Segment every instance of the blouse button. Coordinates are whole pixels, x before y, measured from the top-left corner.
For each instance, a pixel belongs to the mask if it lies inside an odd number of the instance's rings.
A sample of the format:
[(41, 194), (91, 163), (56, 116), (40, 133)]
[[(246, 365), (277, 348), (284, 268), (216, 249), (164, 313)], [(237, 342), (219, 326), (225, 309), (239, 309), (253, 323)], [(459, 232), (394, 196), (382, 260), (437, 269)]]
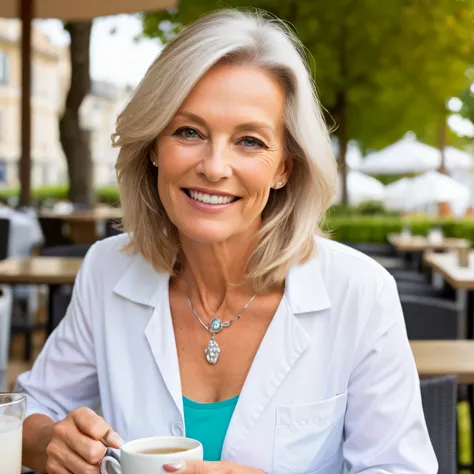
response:
[(174, 436), (183, 436), (184, 432), (184, 430), (181, 424), (182, 423), (174, 423), (171, 428), (171, 431)]

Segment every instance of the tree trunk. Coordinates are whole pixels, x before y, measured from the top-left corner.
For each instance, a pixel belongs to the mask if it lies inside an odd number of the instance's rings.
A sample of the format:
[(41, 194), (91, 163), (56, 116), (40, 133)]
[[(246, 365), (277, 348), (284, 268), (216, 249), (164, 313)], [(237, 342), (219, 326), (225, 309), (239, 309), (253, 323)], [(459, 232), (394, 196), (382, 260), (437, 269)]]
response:
[(95, 199), (93, 184), (93, 174), (92, 157), (90, 147), (89, 132), (81, 128), (79, 111), (84, 98), (89, 94), (91, 85), (90, 74), (90, 41), (92, 25), (92, 21), (70, 22), (65, 24), (65, 28), (70, 34), (71, 39), (70, 50), (71, 72), (71, 80), (64, 111), (59, 123), (60, 139), (67, 160), (69, 181), (69, 201), (93, 206)]
[(437, 145), (439, 150), (441, 154), (441, 162), (439, 172), (444, 174), (448, 174), (445, 161), (445, 152), (447, 132), (446, 123), (446, 117), (447, 116), (443, 115), (439, 124), (438, 128), (437, 141)]
[(346, 155), (348, 144), (346, 106), (346, 98), (344, 92), (340, 92), (337, 99), (337, 103), (334, 109), (334, 117), (337, 123), (337, 129), (334, 131), (338, 141), (338, 154), (337, 159), (339, 166), (341, 182), (342, 202), (344, 205), (348, 205), (349, 201), (347, 182), (347, 172)]

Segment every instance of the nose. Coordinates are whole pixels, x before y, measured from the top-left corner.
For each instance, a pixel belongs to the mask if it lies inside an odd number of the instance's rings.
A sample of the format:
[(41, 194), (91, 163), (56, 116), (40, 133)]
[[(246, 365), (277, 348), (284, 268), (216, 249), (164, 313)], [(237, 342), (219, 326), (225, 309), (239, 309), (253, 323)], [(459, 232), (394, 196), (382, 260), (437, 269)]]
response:
[(204, 176), (211, 182), (218, 182), (223, 179), (227, 179), (231, 177), (232, 173), (232, 168), (226, 158), (226, 153), (222, 150), (216, 150), (215, 152), (211, 152), (204, 157), (199, 163), (196, 170), (198, 173)]

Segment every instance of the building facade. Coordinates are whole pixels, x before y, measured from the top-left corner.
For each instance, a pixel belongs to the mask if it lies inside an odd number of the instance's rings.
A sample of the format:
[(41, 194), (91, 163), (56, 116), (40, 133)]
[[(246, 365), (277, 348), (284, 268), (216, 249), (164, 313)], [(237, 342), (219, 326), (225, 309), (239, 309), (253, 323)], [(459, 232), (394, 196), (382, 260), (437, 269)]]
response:
[[(59, 119), (62, 113), (69, 84), (70, 73), (68, 48), (53, 45), (45, 34), (33, 28), (32, 37), (32, 76), (31, 99), (32, 121), (32, 167), (31, 174), (33, 187), (67, 184), (67, 163), (59, 140)], [(18, 167), (20, 154), (21, 122), (20, 112), (21, 66), (20, 23), (15, 20), (0, 19), (0, 188), (18, 186)], [(112, 185), (116, 182), (114, 168), (117, 151), (110, 146), (110, 136), (113, 131), (117, 114), (131, 91), (121, 89), (111, 83), (93, 83), (91, 93), (85, 100), (81, 108), (82, 127), (90, 131), (91, 148), (94, 164), (94, 177), (97, 185)]]

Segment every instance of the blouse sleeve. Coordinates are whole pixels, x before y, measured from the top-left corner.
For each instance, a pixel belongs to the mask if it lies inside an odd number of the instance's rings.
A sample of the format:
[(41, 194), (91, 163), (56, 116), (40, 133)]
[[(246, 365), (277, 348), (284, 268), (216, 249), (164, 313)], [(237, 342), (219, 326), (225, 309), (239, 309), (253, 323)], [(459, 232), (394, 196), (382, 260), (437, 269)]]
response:
[(357, 353), (348, 388), (348, 400), (345, 427), (344, 454), (349, 473), (382, 474), (436, 473), (438, 469), (437, 461), (429, 437), (422, 408), (419, 378), (407, 336), (403, 314), (395, 282), (392, 277), (388, 277), (378, 296), (374, 308), (369, 317)]
[(93, 277), (92, 264), (95, 249), (94, 245), (86, 256), (76, 279), (70, 304), (64, 318), (48, 339), (44, 347), (31, 370), (20, 375), (17, 380), (16, 391), (20, 391), (26, 394), (28, 403), (27, 416), (34, 414), (44, 414), (56, 422), (66, 417), (69, 412), (81, 406), (97, 408), (100, 400), (91, 322)]

